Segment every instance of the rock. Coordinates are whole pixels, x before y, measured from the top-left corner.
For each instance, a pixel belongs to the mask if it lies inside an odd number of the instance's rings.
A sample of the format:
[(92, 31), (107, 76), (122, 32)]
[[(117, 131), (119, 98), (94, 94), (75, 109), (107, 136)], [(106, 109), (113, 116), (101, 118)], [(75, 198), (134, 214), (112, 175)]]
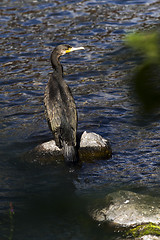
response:
[(56, 156), (61, 156), (62, 154), (62, 152), (60, 148), (56, 146), (56, 144), (54, 140), (50, 140), (50, 141), (43, 143), (35, 147), (33, 151), (38, 152), (36, 153), (44, 154), (42, 155), (48, 154)]
[(160, 240), (160, 237), (151, 235), (146, 235), (144, 236), (140, 237), (142, 238), (137, 238), (134, 240)]
[(119, 191), (107, 195), (106, 200), (105, 198), (106, 206), (108, 206), (101, 209), (97, 209), (92, 212), (92, 217), (96, 220), (101, 222), (102, 221), (108, 221), (121, 226), (126, 227), (131, 226), (138, 225), (151, 222), (155, 224), (160, 224), (160, 198), (154, 197), (147, 195), (138, 194), (133, 192), (127, 191)]
[(127, 239), (146, 240), (160, 240), (160, 197), (154, 197), (147, 195), (138, 194), (133, 192), (128, 191), (124, 191), (120, 191), (111, 193), (107, 195), (103, 203), (106, 206), (102, 207), (97, 207), (90, 211), (90, 213), (94, 220), (100, 222), (104, 222), (111, 223), (120, 228), (125, 228), (128, 230), (124, 230), (124, 235), (127, 236)]
[(91, 133), (87, 133), (85, 130), (81, 136), (80, 144), (80, 148), (91, 147), (97, 147), (101, 148), (106, 147), (107, 143), (108, 145), (108, 140), (105, 139), (101, 136), (97, 134), (92, 132)]
[[(88, 133), (85, 131), (81, 136), (77, 136), (77, 140), (79, 148), (79, 156), (81, 161), (90, 161), (100, 159), (107, 159), (111, 157), (112, 155), (112, 151), (110, 146), (109, 141), (103, 138), (99, 135), (95, 133), (92, 132)], [(61, 161), (63, 158), (62, 150), (57, 147), (54, 140), (51, 140), (51, 141), (40, 144), (37, 146), (27, 154), (26, 159), (29, 159), (30, 162), (38, 162), (41, 164), (48, 164), (54, 162)]]
[(80, 160), (85, 161), (93, 160), (98, 159), (107, 159), (111, 157), (112, 155), (112, 151), (108, 140), (105, 139), (101, 136), (97, 134), (92, 132), (88, 133), (85, 131), (81, 136), (80, 141), (80, 145), (79, 152)]

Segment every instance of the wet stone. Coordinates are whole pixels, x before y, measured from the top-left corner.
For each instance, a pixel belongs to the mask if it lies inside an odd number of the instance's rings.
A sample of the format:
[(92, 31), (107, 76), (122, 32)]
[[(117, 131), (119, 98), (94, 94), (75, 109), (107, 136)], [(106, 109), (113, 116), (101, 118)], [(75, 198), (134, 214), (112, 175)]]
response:
[[(79, 148), (79, 153), (80, 161), (91, 161), (101, 159), (108, 159), (112, 156), (112, 152), (110, 144), (108, 140), (103, 138), (103, 137), (93, 132), (87, 133), (86, 131), (81, 134), (77, 136), (77, 141)], [(56, 141), (53, 140), (40, 144), (37, 146), (27, 154), (27, 158), (25, 159), (29, 159), (30, 162), (38, 162), (41, 164), (49, 164), (53, 162), (58, 162), (63, 160), (63, 154), (61, 149), (57, 147), (55, 142)]]
[(117, 191), (119, 192), (114, 192), (106, 196), (105, 201), (106, 206), (105, 206), (101, 208), (94, 209), (91, 213), (92, 217), (97, 221), (102, 222), (110, 222), (123, 227), (128, 227), (147, 223), (160, 224), (160, 198), (147, 195), (138, 194), (133, 192), (127, 191)]
[(160, 237), (151, 235), (146, 235), (144, 236), (140, 237), (142, 238), (137, 238), (134, 240), (160, 240)]
[(96, 203), (94, 207), (90, 210), (90, 214), (94, 220), (103, 223), (111, 224), (117, 229), (121, 229), (121, 232), (123, 232), (124, 239), (147, 240), (160, 240), (160, 197), (154, 197), (147, 195), (138, 194), (130, 191), (125, 191), (121, 190), (110, 194), (109, 193), (103, 201), (101, 200), (98, 204)]

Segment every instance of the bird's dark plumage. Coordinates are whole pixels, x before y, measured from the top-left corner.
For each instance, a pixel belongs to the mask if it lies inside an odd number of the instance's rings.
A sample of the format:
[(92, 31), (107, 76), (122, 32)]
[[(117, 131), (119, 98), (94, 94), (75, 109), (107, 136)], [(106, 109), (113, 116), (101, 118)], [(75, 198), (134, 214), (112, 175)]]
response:
[(50, 78), (46, 87), (44, 101), (46, 109), (48, 123), (51, 130), (54, 136), (55, 141), (57, 146), (63, 149), (64, 159), (65, 157), (66, 162), (78, 162), (78, 155), (76, 143), (77, 123), (77, 112), (75, 102), (72, 95), (70, 89), (63, 79), (63, 70), (62, 66), (59, 61), (60, 56), (72, 51), (83, 49), (82, 47), (78, 48), (73, 48), (68, 45), (59, 45), (52, 51), (51, 56), (51, 63), (54, 70)]

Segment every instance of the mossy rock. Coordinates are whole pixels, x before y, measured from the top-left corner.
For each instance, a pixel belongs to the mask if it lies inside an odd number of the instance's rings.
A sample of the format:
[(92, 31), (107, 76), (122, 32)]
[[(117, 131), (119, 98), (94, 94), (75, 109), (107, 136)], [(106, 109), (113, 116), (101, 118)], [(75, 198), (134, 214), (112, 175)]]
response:
[(126, 236), (129, 236), (133, 238), (139, 238), (143, 236), (150, 235), (156, 236), (160, 236), (160, 226), (152, 223), (147, 223), (149, 224), (140, 225), (135, 227), (131, 229), (126, 232)]

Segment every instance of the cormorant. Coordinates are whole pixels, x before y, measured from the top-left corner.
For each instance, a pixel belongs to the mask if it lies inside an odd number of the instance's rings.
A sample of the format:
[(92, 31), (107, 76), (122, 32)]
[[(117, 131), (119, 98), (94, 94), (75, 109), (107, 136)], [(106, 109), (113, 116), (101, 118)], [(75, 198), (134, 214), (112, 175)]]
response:
[(50, 78), (46, 87), (45, 92), (44, 101), (46, 109), (46, 113), (49, 126), (54, 136), (54, 141), (55, 139), (56, 145), (60, 148), (62, 148), (65, 161), (69, 163), (73, 162), (74, 163), (78, 161), (78, 152), (76, 143), (77, 123), (77, 112), (75, 103), (70, 89), (66, 83), (63, 79), (63, 68), (59, 60), (60, 57), (65, 54), (74, 51), (84, 49), (83, 47), (74, 48), (69, 45), (66, 44), (57, 46), (52, 52), (51, 55), (51, 63), (54, 70)]

